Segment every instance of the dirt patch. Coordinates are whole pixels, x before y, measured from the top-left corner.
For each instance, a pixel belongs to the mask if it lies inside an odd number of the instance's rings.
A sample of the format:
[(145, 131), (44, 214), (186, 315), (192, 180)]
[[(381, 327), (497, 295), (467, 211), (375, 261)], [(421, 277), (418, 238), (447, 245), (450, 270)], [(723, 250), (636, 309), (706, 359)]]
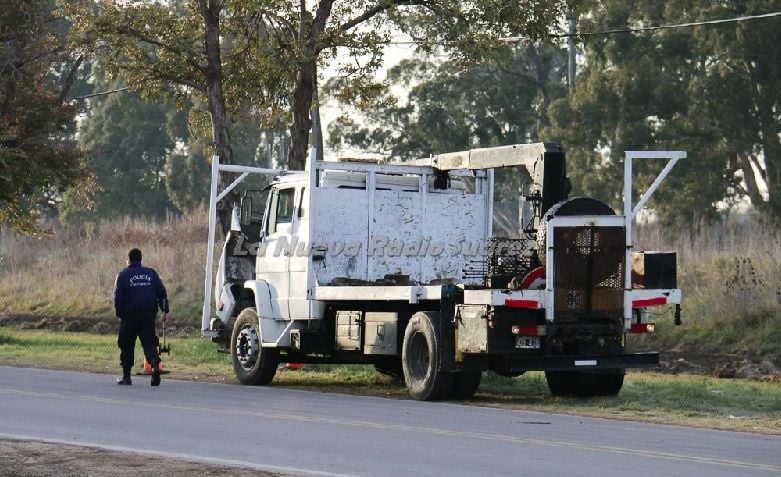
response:
[[(75, 332), (85, 332), (104, 335), (117, 333), (119, 324), (115, 318), (94, 318), (74, 316), (58, 317), (48, 317), (31, 314), (14, 314), (6, 313), (0, 315), (0, 327), (5, 326), (23, 329), (44, 329), (56, 331)], [(197, 327), (189, 324), (182, 324), (169, 321), (166, 328), (168, 336), (182, 338), (198, 336), (201, 330)]]
[(719, 378), (729, 379), (736, 378), (744, 378), (762, 381), (781, 381), (781, 362), (773, 361), (764, 357), (724, 354), (709, 354), (680, 349), (682, 350), (664, 351), (660, 356), (661, 366), (659, 371), (672, 374), (688, 374), (709, 375)]
[(217, 476), (228, 475), (242, 477), (260, 476), (267, 477), (282, 476), (283, 474), (223, 465), (192, 462), (176, 459), (105, 450), (96, 448), (32, 441), (0, 440), (0, 474), (25, 477), (41, 477), (53, 475), (72, 477), (94, 477), (110, 475), (114, 477), (162, 476)]

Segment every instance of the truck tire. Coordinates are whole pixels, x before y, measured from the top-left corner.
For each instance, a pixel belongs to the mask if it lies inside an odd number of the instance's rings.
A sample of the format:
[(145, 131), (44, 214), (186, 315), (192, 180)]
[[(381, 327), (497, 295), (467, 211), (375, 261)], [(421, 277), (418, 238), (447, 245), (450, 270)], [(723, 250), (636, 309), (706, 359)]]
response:
[(439, 312), (418, 312), (413, 315), (405, 330), (402, 348), (402, 365), (405, 381), (411, 397), (417, 400), (441, 400), (448, 397), (453, 385), (454, 374), (441, 369), (444, 353), (453, 349), (452, 343), (448, 344), (443, 339), (452, 341), (453, 337), (443, 333)]
[(617, 395), (622, 387), (625, 373), (624, 370), (610, 370), (602, 372), (562, 371), (546, 371), (545, 375), (551, 394), (558, 396), (569, 396), (584, 397)]
[(462, 371), (454, 373), (453, 387), (448, 397), (449, 399), (458, 400), (468, 400), (472, 398), (479, 387), (481, 381), (482, 373), (481, 371)]
[(546, 380), (551, 394), (555, 396), (575, 396), (574, 391), (576, 387), (577, 376), (577, 372), (573, 371), (546, 371), (545, 374)]
[(592, 375), (592, 395), (597, 396), (606, 396), (617, 395), (622, 388), (625, 374), (625, 370), (618, 370), (602, 373), (597, 373)]
[(245, 308), (238, 316), (234, 325), (230, 344), (234, 373), (240, 382), (247, 385), (265, 385), (271, 382), (276, 372), (279, 362), (279, 351), (275, 348), (265, 348), (261, 347), (258, 315), (253, 308)]

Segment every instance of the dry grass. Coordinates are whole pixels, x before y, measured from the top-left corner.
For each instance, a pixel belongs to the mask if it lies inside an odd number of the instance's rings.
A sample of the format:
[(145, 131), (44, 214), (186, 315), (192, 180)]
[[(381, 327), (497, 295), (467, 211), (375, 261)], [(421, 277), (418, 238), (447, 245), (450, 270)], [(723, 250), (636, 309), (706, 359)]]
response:
[(124, 266), (128, 250), (133, 247), (139, 247), (144, 255), (143, 263), (156, 269), (167, 286), (173, 312), (181, 318), (199, 315), (203, 285), (203, 270), (207, 235), (206, 214), (198, 214), (188, 218), (170, 218), (160, 223), (137, 219), (122, 219), (103, 224), (94, 230), (72, 228), (55, 231), (51, 236), (42, 238), (19, 237), (3, 231), (0, 236), (0, 313), (60, 317), (113, 318), (113, 288), (116, 275)]
[(678, 254), (678, 285), (684, 291), (683, 315), (684, 325), (674, 328), (667, 319), (661, 319), (663, 326), (657, 328), (659, 332), (650, 341), (663, 349), (688, 348), (702, 354), (727, 355), (750, 359), (775, 361), (775, 366), (781, 366), (781, 247), (781, 232), (778, 227), (742, 217), (729, 220), (725, 225), (681, 228), (675, 231), (665, 231), (652, 227), (642, 227), (637, 230), (635, 243), (638, 250), (675, 250)]

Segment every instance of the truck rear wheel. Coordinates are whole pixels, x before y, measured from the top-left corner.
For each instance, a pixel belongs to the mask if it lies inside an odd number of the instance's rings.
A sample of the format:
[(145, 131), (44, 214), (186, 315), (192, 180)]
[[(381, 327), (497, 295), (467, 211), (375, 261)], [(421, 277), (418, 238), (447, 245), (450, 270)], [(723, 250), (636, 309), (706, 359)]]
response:
[(624, 370), (610, 370), (602, 372), (562, 371), (546, 371), (545, 374), (549, 389), (553, 395), (560, 396), (575, 396), (579, 397), (602, 396), (617, 395), (622, 387), (625, 373)]
[(467, 400), (472, 398), (479, 387), (481, 381), (482, 373), (481, 371), (463, 371), (454, 373), (454, 377), (453, 386), (448, 397), (449, 399), (458, 400)]
[(261, 344), (258, 315), (253, 308), (246, 308), (239, 314), (234, 325), (230, 346), (234, 372), (237, 378), (241, 383), (249, 385), (265, 385), (271, 382), (276, 372), (279, 361), (279, 353), (277, 348), (262, 348)]
[(448, 338), (442, 329), (440, 314), (436, 312), (418, 312), (413, 315), (408, 324), (405, 331), (402, 349), (402, 365), (405, 380), (411, 397), (418, 400), (441, 400), (447, 398), (453, 386), (454, 374), (441, 369), (444, 353), (454, 348), (442, 340)]

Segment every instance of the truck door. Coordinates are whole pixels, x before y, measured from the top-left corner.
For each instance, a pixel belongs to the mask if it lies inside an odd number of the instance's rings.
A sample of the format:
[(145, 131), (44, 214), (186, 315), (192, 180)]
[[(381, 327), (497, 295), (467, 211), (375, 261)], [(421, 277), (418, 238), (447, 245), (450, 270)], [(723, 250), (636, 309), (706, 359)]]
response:
[[(259, 252), (256, 270), (258, 279), (266, 281), (270, 288), (270, 303), (274, 319), (286, 320), (290, 318), (289, 303), (289, 261), (295, 193), (295, 188), (291, 186), (286, 188), (276, 188), (272, 190), (267, 211), (264, 229), (263, 246)], [(257, 297), (262, 300), (267, 297)]]
[(292, 229), (292, 236), (296, 238), (295, 250), (291, 250), (289, 261), (289, 306), (291, 319), (309, 319), (310, 312), (309, 301), (307, 296), (310, 255), (309, 231), (308, 208), (308, 188), (302, 187), (297, 190)]

